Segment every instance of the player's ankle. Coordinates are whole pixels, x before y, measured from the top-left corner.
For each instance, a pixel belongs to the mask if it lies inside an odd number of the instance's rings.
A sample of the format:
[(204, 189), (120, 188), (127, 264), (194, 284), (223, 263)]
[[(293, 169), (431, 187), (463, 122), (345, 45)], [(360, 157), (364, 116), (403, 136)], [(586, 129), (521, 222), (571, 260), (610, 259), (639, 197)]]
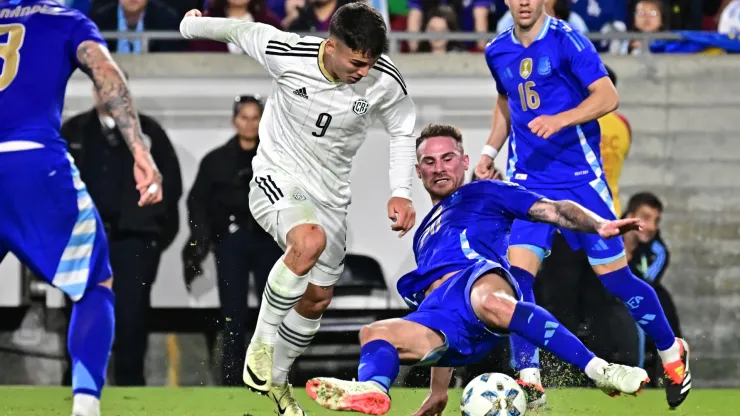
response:
[(665, 364), (672, 363), (681, 360), (681, 347), (679, 342), (677, 338), (676, 338), (671, 346), (666, 350), (658, 350), (658, 353), (664, 365)]
[(78, 416), (100, 416), (100, 401), (97, 397), (87, 394), (77, 393), (79, 394), (74, 394), (73, 403), (73, 415)]
[(602, 379), (604, 374), (603, 369), (609, 364), (604, 360), (595, 356), (585, 367), (584, 372), (589, 378), (595, 381), (598, 381)]
[(382, 391), (386, 394), (390, 393), (389, 392), (387, 388), (380, 383), (372, 380), (369, 380), (365, 382), (376, 387)]

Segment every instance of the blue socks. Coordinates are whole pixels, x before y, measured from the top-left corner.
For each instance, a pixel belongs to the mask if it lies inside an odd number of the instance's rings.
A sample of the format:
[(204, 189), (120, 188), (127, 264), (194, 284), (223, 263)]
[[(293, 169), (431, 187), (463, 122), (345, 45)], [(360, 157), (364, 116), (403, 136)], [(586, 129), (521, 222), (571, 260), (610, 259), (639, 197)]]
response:
[(114, 336), (114, 295), (111, 290), (102, 286), (96, 285), (89, 288), (82, 298), (74, 304), (69, 327), (68, 342), (68, 348), (72, 361), (72, 385), (74, 394), (88, 394), (100, 398), (103, 387)]
[(632, 316), (649, 337), (654, 341), (658, 350), (663, 351), (668, 350), (674, 344), (675, 336), (668, 322), (662, 307), (654, 290), (650, 285), (632, 274), (628, 267), (623, 268), (600, 276), (600, 280), (608, 291), (624, 302)]
[[(511, 353), (511, 365), (513, 369), (519, 371), (529, 368), (539, 368), (539, 351), (537, 347), (519, 335), (512, 333), (510, 337)], [(534, 287), (535, 277), (527, 271), (518, 267), (512, 266), (510, 272), (518, 284), (522, 292), (524, 302), (535, 304)]]
[(358, 380), (362, 382), (367, 381), (372, 381), (384, 388), (387, 393), (399, 373), (400, 367), (400, 360), (399, 355), (395, 347), (387, 341), (383, 340), (374, 340), (362, 346), (360, 354), (360, 363), (358, 367)]
[(581, 371), (585, 371), (587, 364), (596, 357), (591, 351), (587, 349), (577, 337), (564, 327), (546, 310), (532, 303), (517, 302), (508, 330), (516, 333), (535, 345), (550, 351), (559, 358), (578, 367)]

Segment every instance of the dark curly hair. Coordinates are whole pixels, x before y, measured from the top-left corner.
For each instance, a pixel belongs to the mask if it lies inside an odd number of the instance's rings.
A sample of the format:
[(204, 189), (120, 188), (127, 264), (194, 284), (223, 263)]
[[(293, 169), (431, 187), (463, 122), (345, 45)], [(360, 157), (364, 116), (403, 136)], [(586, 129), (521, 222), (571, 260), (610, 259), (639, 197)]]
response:
[(329, 31), (331, 36), (335, 36), (354, 51), (361, 51), (371, 57), (376, 58), (387, 52), (388, 46), (387, 28), (384, 19), (376, 9), (362, 2), (353, 2), (338, 8), (331, 19)]

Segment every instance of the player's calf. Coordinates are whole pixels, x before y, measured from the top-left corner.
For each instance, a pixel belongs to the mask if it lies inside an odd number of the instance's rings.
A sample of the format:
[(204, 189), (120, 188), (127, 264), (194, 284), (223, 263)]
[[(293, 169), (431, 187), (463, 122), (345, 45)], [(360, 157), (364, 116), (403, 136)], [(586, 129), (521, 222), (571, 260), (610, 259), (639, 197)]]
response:
[(69, 328), (68, 341), (68, 348), (72, 361), (73, 407), (72, 415), (77, 416), (100, 416), (100, 399), (105, 380), (108, 362), (113, 342), (115, 317), (114, 312), (114, 295), (111, 289), (112, 283), (112, 278), (100, 284), (88, 288), (83, 297), (74, 304)]
[(327, 240), (326, 234), (322, 226), (315, 224), (301, 224), (294, 227), (287, 233), (286, 240), (286, 250), (284, 258), (286, 266), (298, 275), (305, 275), (314, 267), (319, 258), (326, 248)]

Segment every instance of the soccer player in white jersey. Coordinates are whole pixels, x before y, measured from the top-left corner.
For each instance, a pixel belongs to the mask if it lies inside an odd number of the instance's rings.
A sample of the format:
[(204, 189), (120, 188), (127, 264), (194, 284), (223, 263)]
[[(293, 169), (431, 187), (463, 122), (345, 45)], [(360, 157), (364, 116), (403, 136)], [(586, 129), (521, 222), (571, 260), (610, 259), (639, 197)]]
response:
[(387, 49), (387, 29), (383, 19), (374, 8), (359, 1), (339, 8), (331, 19), (329, 38), (303, 37), (262, 24), (228, 19), (202, 17), (197, 9), (187, 13), (180, 26), (181, 35), (189, 39), (209, 39), (236, 44), (248, 55), (263, 65), (273, 79), (273, 94), (267, 104), (260, 128), (261, 143), (253, 163), (254, 176), (249, 197), (251, 212), (261, 226), (275, 238), (286, 252), (271, 270), (261, 304), (258, 326), (249, 346), (244, 369), (244, 381), (252, 391), (271, 394), (280, 415), (304, 415), (286, 378), (293, 361), (304, 352), (319, 328), (320, 319), (332, 299), (333, 287), (342, 272), (346, 248), (346, 219), (350, 196), (349, 177), (352, 161), (375, 119), (380, 119), (390, 136), (390, 199), (387, 206), (392, 229), (402, 236), (413, 227), (416, 215), (410, 199), (415, 160), (415, 107), (400, 73), (384, 53)]

